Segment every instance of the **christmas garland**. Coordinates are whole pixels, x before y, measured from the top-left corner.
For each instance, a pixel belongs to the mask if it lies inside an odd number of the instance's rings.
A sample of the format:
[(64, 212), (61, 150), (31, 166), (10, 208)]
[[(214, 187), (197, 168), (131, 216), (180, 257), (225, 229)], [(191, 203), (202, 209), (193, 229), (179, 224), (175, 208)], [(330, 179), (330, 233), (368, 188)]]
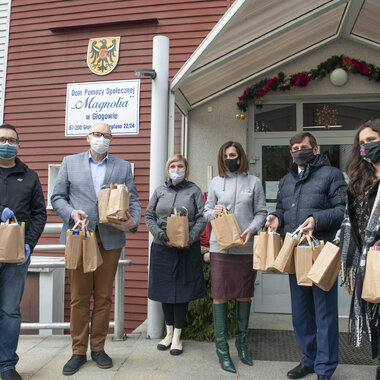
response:
[[(253, 99), (255, 106), (261, 107), (264, 95), (271, 91), (282, 91), (289, 90), (293, 87), (307, 87), (311, 80), (320, 80), (337, 68), (341, 68), (349, 72), (365, 76), (369, 79), (380, 83), (380, 67), (376, 66), (372, 64), (368, 64), (364, 61), (341, 55), (339, 56), (333, 56), (318, 65), (316, 69), (312, 69), (308, 72), (301, 72), (289, 75), (279, 72), (278, 75), (271, 78), (266, 78), (255, 84), (245, 89), (242, 95), (238, 99), (237, 107), (242, 111), (246, 112), (249, 100)], [(242, 118), (243, 115), (238, 115)]]

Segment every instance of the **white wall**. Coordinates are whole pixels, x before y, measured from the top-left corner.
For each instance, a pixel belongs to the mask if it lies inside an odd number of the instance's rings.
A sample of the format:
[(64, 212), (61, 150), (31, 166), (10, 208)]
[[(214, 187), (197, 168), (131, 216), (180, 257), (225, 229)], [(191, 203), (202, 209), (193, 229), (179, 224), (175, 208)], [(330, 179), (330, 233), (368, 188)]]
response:
[[(258, 78), (207, 103), (196, 108), (189, 113), (188, 146), (188, 156), (190, 168), (190, 180), (194, 181), (203, 191), (207, 191), (207, 165), (213, 165), (213, 176), (217, 176), (217, 153), (220, 146), (225, 142), (229, 140), (239, 141), (247, 149), (247, 120), (237, 120), (234, 116), (240, 112), (236, 105), (237, 99), (242, 93), (247, 85), (251, 85), (266, 77), (271, 77), (282, 71), (286, 74), (292, 74), (297, 72), (310, 70), (333, 55), (339, 55), (343, 54), (380, 66), (380, 56), (379, 51), (348, 40), (340, 40), (331, 44), (316, 50), (297, 60), (280, 67)], [(353, 100), (361, 95), (376, 96), (378, 101), (380, 94), (380, 83), (371, 82), (359, 74), (349, 74), (349, 79), (346, 85), (339, 87), (333, 86), (327, 77), (320, 81), (310, 82), (307, 88), (294, 88), (289, 91), (268, 93), (263, 100), (271, 100), (289, 98), (289, 100), (300, 99), (322, 95), (328, 97), (336, 96), (349, 98)], [(212, 111), (207, 111), (210, 106)]]

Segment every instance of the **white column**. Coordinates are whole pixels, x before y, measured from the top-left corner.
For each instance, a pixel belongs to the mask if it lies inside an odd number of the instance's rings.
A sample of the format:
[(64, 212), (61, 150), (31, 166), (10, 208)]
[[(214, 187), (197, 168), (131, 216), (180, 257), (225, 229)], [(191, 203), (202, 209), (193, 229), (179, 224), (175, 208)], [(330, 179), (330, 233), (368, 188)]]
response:
[[(155, 36), (153, 39), (153, 63), (152, 67), (156, 72), (156, 77), (152, 82), (151, 119), (151, 133), (150, 156), (150, 197), (156, 188), (164, 183), (165, 179), (165, 165), (167, 160), (168, 144), (168, 98), (169, 94), (168, 89), (169, 57), (169, 39), (164, 36)], [(148, 299), (148, 316), (147, 335), (151, 338), (160, 338), (163, 332), (164, 318), (160, 303)], [(152, 240), (151, 234), (149, 240), (150, 244)]]

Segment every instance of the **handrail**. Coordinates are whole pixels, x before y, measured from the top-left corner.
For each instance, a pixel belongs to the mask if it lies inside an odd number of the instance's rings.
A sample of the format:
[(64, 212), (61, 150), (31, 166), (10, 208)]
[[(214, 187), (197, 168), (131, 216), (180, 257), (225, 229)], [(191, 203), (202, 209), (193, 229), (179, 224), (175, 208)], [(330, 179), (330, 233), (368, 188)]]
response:
[[(125, 247), (123, 247), (121, 254), (115, 279), (114, 321), (110, 321), (109, 326), (110, 328), (114, 328), (114, 340), (123, 340), (125, 336), (124, 331), (124, 293), (125, 273), (124, 266), (132, 266), (132, 260), (125, 260)], [(21, 325), (21, 329), (67, 329), (71, 326), (69, 322), (53, 322), (49, 323), (33, 322), (23, 322)], [(49, 260), (43, 261), (43, 256), (37, 256), (42, 259), (38, 262), (31, 261), (29, 268), (65, 268), (65, 264), (64, 260), (51, 262)], [(34, 251), (41, 252), (64, 251), (66, 246), (62, 244), (43, 244), (35, 246)], [(50, 223), (45, 225), (43, 232), (43, 234), (56, 234), (60, 233), (63, 225), (63, 223)], [(49, 258), (52, 256), (44, 256)]]

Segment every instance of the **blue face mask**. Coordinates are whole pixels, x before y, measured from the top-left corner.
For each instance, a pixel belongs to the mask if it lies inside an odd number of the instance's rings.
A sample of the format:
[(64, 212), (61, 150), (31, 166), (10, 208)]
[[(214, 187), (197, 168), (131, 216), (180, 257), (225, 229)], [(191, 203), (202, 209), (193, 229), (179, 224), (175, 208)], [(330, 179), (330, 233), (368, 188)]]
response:
[(3, 159), (8, 160), (13, 158), (17, 155), (18, 149), (18, 147), (19, 146), (10, 144), (7, 142), (8, 143), (0, 144), (0, 158)]

